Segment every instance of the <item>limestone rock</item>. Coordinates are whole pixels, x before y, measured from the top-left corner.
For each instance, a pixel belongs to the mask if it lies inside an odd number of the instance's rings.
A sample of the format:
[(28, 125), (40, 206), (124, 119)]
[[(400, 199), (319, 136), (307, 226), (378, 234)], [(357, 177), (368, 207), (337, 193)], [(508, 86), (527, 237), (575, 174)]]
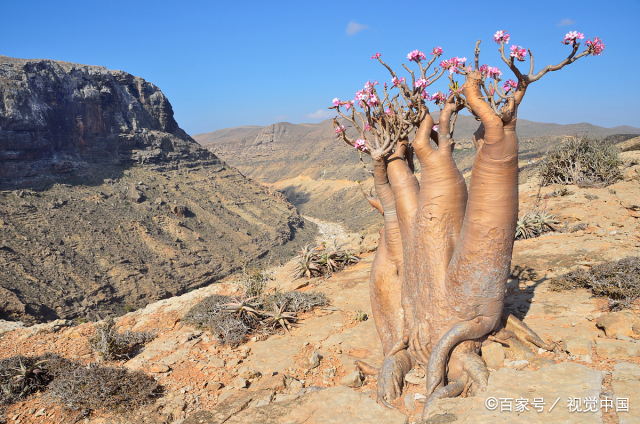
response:
[(633, 330), (633, 325), (640, 323), (640, 317), (632, 311), (628, 311), (613, 312), (604, 314), (599, 317), (596, 322), (596, 327), (603, 329), (608, 337), (615, 337), (619, 335), (623, 335), (629, 337), (637, 336)]
[(255, 370), (247, 368), (248, 367), (242, 367), (238, 372), (238, 376), (247, 379), (257, 378), (261, 376), (261, 373)]
[(411, 370), (410, 372), (405, 375), (405, 381), (410, 384), (417, 385), (421, 386), (426, 384), (426, 376), (421, 377), (416, 374), (415, 370)]
[(592, 346), (591, 340), (587, 337), (581, 336), (570, 336), (564, 338), (562, 344), (562, 349), (572, 355), (590, 355)]
[(364, 377), (361, 371), (358, 370), (347, 375), (343, 377), (340, 384), (343, 386), (351, 387), (354, 388), (361, 387), (363, 383)]
[(621, 398), (626, 398), (629, 403), (629, 411), (618, 411), (617, 413), (620, 424), (640, 424), (640, 416), (635, 409), (640, 405), (640, 365), (636, 364), (622, 362), (615, 365), (612, 375), (612, 386), (616, 402)]
[(153, 373), (165, 373), (169, 371), (170, 369), (170, 367), (162, 363), (156, 363), (151, 366), (150, 371)]
[(505, 353), (503, 348), (501, 344), (495, 342), (491, 342), (481, 348), (481, 355), (487, 366), (489, 368), (496, 370), (503, 366), (505, 358)]
[(252, 423), (270, 424), (293, 423), (318, 424), (360, 424), (365, 423), (388, 424), (404, 424), (408, 422), (408, 418), (396, 410), (387, 409), (370, 398), (345, 387), (338, 386), (315, 392), (288, 400), (277, 401), (268, 405), (252, 408), (247, 408), (251, 401), (259, 397), (249, 392), (238, 397), (230, 398), (211, 412), (207, 411), (200, 411), (188, 417), (182, 424), (207, 424), (222, 423), (229, 424)]
[(301, 367), (308, 370), (313, 369), (319, 366), (322, 357), (320, 355), (317, 351), (314, 351), (304, 356), (303, 356), (299, 362)]
[(256, 385), (256, 389), (261, 390), (267, 389), (279, 391), (284, 390), (286, 386), (285, 383), (285, 379), (283, 374), (275, 374), (277, 375), (267, 376), (262, 378)]
[(599, 356), (607, 358), (635, 358), (640, 356), (640, 343), (638, 343), (621, 340), (598, 339), (596, 351)]

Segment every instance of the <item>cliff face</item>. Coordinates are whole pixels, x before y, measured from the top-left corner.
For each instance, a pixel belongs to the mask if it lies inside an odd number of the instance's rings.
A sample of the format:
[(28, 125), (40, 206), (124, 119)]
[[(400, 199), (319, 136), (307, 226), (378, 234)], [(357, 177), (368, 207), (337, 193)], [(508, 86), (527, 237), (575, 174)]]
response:
[(132, 159), (142, 163), (159, 163), (165, 161), (204, 159), (218, 161), (214, 156), (194, 147), (192, 140), (176, 123), (171, 105), (159, 88), (143, 79), (121, 71), (116, 71), (97, 66), (90, 66), (50, 60), (26, 60), (0, 56), (0, 178), (15, 178), (61, 174), (73, 172), (87, 162), (127, 163)]
[(316, 230), (305, 225), (296, 208), (280, 195), (274, 195), (199, 145), (177, 126), (169, 101), (156, 86), (129, 74), (100, 67), (45, 60), (26, 60), (0, 57), (0, 316), (32, 322), (60, 318), (96, 318), (134, 308), (217, 281), (246, 264), (251, 267), (288, 258), (299, 246), (313, 239)]

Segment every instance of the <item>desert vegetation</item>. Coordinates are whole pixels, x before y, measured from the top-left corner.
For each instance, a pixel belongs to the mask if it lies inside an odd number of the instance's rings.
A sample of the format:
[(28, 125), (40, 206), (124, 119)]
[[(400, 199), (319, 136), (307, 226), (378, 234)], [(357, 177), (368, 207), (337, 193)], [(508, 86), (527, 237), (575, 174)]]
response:
[(609, 261), (598, 264), (588, 269), (582, 268), (577, 269), (552, 280), (551, 287), (555, 290), (570, 290), (578, 288), (585, 288), (590, 290), (595, 296), (608, 298), (610, 310), (616, 310), (630, 308), (633, 302), (640, 297), (640, 256), (626, 258), (616, 261)]
[(9, 404), (20, 401), (37, 392), (44, 392), (50, 401), (60, 405), (68, 411), (86, 415), (92, 411), (101, 410), (115, 412), (130, 410), (153, 401), (162, 391), (161, 386), (151, 377), (141, 372), (133, 372), (123, 368), (114, 368), (96, 364), (85, 365), (80, 362), (67, 359), (51, 352), (43, 355), (29, 356), (18, 355), (0, 360), (0, 422), (5, 422), (2, 412)]
[(141, 347), (152, 340), (156, 336), (149, 332), (137, 332), (129, 331), (119, 332), (112, 317), (108, 317), (103, 323), (96, 324), (95, 329), (95, 334), (89, 338), (89, 342), (93, 350), (99, 354), (102, 359), (109, 360), (113, 360), (129, 358)]
[(301, 292), (295, 291), (283, 292), (277, 289), (267, 290), (268, 273), (259, 270), (251, 273), (244, 273), (240, 280), (241, 290), (241, 295), (237, 297), (222, 295), (214, 295), (206, 297), (188, 311), (182, 319), (187, 323), (201, 329), (210, 331), (220, 344), (236, 346), (243, 342), (251, 335), (261, 338), (280, 330), (288, 331), (298, 319), (297, 314), (307, 312), (315, 307), (329, 305), (329, 300), (325, 294), (312, 291)]
[(318, 246), (313, 247), (309, 243), (301, 249), (300, 253), (295, 259), (295, 264), (293, 274), (295, 279), (305, 276), (309, 278), (316, 276), (328, 274), (341, 269), (353, 263), (357, 263), (359, 259), (356, 255), (342, 248), (347, 244), (339, 244), (336, 238), (331, 246), (328, 246), (324, 243)]
[(618, 157), (619, 149), (614, 145), (604, 141), (588, 138), (569, 137), (561, 144), (549, 150), (538, 168), (542, 185), (561, 184), (574, 184), (580, 187), (601, 186), (609, 185), (621, 177), (619, 166), (621, 162)]
[[(583, 50), (579, 52), (583, 34), (573, 31), (565, 35), (563, 43), (572, 49), (567, 57), (536, 72), (532, 51), (515, 44), (507, 48), (511, 36), (504, 31), (497, 31), (493, 37), (503, 62), (514, 76), (502, 82), (503, 70), (480, 62), (480, 40), (476, 43), (474, 58), (455, 57), (435, 63), (444, 53), (442, 47), (434, 47), (428, 60), (424, 52), (415, 49), (406, 57), (418, 67), (413, 70), (403, 64), (408, 76), (400, 77), (377, 53), (371, 56), (390, 72), (391, 83), (367, 82), (362, 90), (357, 91), (354, 100), (334, 99), (332, 108), (343, 118), (334, 120), (336, 137), (355, 149), (363, 165), (371, 163), (377, 197), (369, 197), (369, 203), (383, 215), (384, 227), (371, 271), (371, 301), (373, 314), (386, 358), (380, 370), (360, 363), (361, 371), (378, 375), (378, 399), (385, 404), (401, 395), (405, 375), (418, 365), (427, 369), (425, 413), (436, 399), (485, 390), (489, 372), (479, 353), (479, 346), (491, 335), (495, 340), (514, 335), (524, 343), (537, 348), (554, 349), (554, 345), (543, 341), (517, 318), (504, 312), (504, 296), (518, 220), (518, 142), (516, 127), (518, 109), (529, 87), (550, 72), (557, 71), (583, 57), (600, 55), (605, 48), (600, 38), (588, 39)], [(455, 123), (459, 112), (466, 108), (480, 123), (473, 140), (476, 150), (469, 190), (453, 159)], [(430, 86), (442, 78), (447, 79), (448, 91), (427, 92)], [(431, 116), (428, 103), (433, 101), (440, 111), (437, 123)], [(521, 71), (516, 64), (529, 58), (528, 71)], [(420, 163), (420, 181), (416, 178), (414, 157)], [(358, 136), (347, 135), (347, 124)]]

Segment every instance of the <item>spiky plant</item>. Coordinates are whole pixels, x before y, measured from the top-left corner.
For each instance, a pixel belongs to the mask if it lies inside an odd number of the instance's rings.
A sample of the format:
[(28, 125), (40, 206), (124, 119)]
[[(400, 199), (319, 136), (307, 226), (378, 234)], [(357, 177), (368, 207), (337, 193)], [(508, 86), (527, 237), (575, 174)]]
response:
[(298, 320), (297, 319), (294, 312), (286, 312), (285, 310), (288, 302), (285, 302), (275, 310), (271, 312), (264, 312), (269, 317), (264, 321), (266, 325), (276, 328), (274, 327), (279, 326), (283, 328), (290, 334), (289, 326), (294, 325), (288, 321)]
[(318, 252), (318, 247), (312, 247), (309, 243), (301, 249), (301, 253), (295, 258), (296, 260), (294, 268), (292, 275), (294, 275), (294, 279), (300, 278), (305, 274), (309, 279), (313, 271), (319, 272), (320, 270), (319, 266), (315, 262)]
[(550, 214), (546, 209), (534, 209), (529, 211), (517, 220), (515, 239), (524, 239), (536, 237), (545, 232), (554, 231), (557, 229), (557, 225), (561, 222), (555, 218), (555, 215)]
[(235, 313), (237, 318), (243, 318), (251, 320), (259, 320), (260, 312), (255, 309), (256, 303), (252, 301), (259, 298), (259, 296), (255, 296), (247, 298), (234, 298), (233, 302), (227, 303), (222, 305), (222, 312), (228, 312)]

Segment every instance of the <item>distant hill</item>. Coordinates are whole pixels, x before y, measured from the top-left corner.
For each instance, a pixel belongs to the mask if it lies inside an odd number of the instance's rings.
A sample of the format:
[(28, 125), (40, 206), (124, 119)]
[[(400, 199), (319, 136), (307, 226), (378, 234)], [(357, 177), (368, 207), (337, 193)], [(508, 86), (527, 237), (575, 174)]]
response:
[[(330, 221), (342, 222), (349, 230), (364, 233), (373, 231), (381, 225), (380, 215), (369, 207), (355, 181), (363, 180), (366, 191), (373, 186), (370, 176), (363, 168), (354, 149), (335, 139), (332, 121), (327, 120), (316, 124), (293, 124), (284, 122), (262, 127), (249, 126), (225, 129), (193, 136), (195, 140), (251, 178), (269, 184), (286, 195), (288, 200), (296, 206), (302, 214)], [(563, 125), (535, 122), (519, 119), (517, 129), (520, 140), (520, 161), (525, 167), (529, 160), (540, 157), (551, 147), (560, 142), (565, 135), (587, 135), (598, 138), (610, 137), (614, 134), (634, 134), (615, 138), (612, 142), (617, 143), (640, 133), (640, 129), (627, 126), (604, 128), (586, 123)], [(463, 173), (468, 177), (475, 153), (470, 137), (479, 125), (473, 117), (460, 115), (457, 121), (455, 134), (456, 144), (454, 159)], [(526, 179), (534, 170), (528, 169), (520, 175)], [(354, 130), (347, 125), (347, 131)]]
[[(248, 126), (224, 129), (212, 132), (193, 135), (195, 140), (249, 177), (268, 183), (303, 175), (316, 179), (364, 179), (368, 177), (359, 163), (357, 155), (349, 151), (349, 147), (335, 140), (331, 119), (315, 124), (294, 124), (283, 122), (264, 127)], [(547, 138), (548, 146), (538, 140), (539, 149), (546, 150), (557, 137), (568, 135), (587, 135), (591, 137), (602, 138), (616, 134), (640, 134), (640, 128), (625, 126), (606, 128), (586, 123), (564, 125), (549, 123), (542, 123), (518, 119), (517, 132), (526, 152), (526, 143), (538, 138)], [(472, 147), (469, 143), (478, 124), (473, 117), (461, 115), (457, 120), (455, 134), (459, 149)]]

